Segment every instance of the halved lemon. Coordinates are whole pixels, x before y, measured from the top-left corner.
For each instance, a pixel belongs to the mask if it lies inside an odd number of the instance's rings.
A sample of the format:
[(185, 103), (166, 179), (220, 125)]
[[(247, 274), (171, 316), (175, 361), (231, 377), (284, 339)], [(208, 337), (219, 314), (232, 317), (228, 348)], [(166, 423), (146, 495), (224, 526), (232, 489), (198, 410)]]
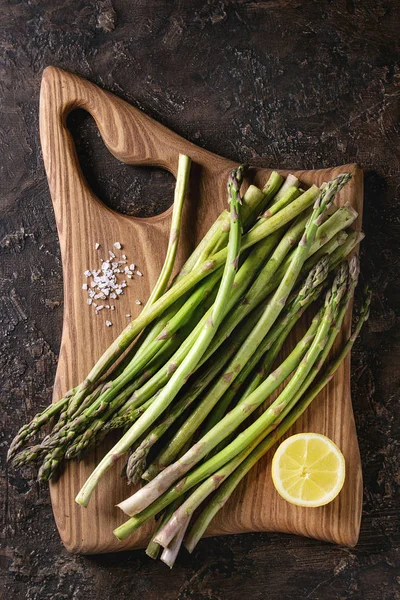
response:
[(331, 502), (339, 493), (343, 486), (345, 478), (345, 460), (343, 454), (334, 442), (324, 435), (313, 433), (301, 433), (292, 436), (283, 441), (275, 452), (272, 463), (272, 477), (275, 488), (284, 499), (293, 504), (305, 507), (319, 507)]

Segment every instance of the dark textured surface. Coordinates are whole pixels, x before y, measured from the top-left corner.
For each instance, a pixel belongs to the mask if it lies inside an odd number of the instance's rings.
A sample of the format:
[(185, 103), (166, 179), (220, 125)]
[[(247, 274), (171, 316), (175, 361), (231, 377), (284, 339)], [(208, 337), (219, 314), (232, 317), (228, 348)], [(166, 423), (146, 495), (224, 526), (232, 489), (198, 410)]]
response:
[[(399, 430), (400, 336), (399, 321), (399, 258), (400, 208), (396, 194), (400, 184), (399, 153), (399, 18), (396, 0), (246, 1), (93, 0), (1, 1), (1, 191), (0, 365), (1, 387), (1, 493), (4, 543), (1, 552), (1, 584), (6, 598), (45, 600), (75, 599), (210, 599), (269, 598), (391, 600), (399, 597), (398, 514), (399, 452), (395, 437)], [(356, 161), (365, 169), (365, 229), (367, 236), (362, 255), (362, 274), (371, 281), (374, 292), (372, 316), (353, 354), (353, 400), (364, 471), (364, 509), (360, 540), (357, 548), (347, 549), (286, 535), (252, 534), (203, 541), (192, 557), (183, 553), (172, 573), (140, 552), (88, 558), (68, 555), (61, 546), (53, 521), (47, 488), (8, 469), (4, 460), (7, 445), (19, 425), (50, 400), (60, 340), (62, 312), (62, 274), (55, 223), (42, 162), (38, 131), (38, 98), (42, 69), (50, 63), (75, 72), (117, 93), (190, 140), (229, 158), (282, 168), (314, 168)], [(123, 211), (141, 216), (164, 210), (172, 198), (172, 177), (162, 171), (130, 168), (120, 164), (106, 152), (89, 117), (77, 112), (70, 118), (85, 173), (98, 195)]]

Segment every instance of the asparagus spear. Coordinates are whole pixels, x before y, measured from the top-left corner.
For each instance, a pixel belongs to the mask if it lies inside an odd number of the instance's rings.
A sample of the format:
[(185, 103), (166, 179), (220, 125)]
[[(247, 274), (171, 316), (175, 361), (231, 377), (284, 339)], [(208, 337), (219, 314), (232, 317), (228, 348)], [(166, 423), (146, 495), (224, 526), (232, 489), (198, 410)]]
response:
[(297, 177), (292, 174), (289, 174), (283, 184), (279, 191), (277, 193), (272, 201), (272, 206), (281, 200), (284, 195), (290, 187), (294, 187), (299, 188), (300, 184), (300, 182)]
[(144, 309), (150, 307), (164, 292), (167, 286), (173, 270), (179, 241), (181, 225), (181, 217), (184, 202), (187, 192), (189, 181), (191, 159), (185, 155), (179, 154), (178, 163), (177, 177), (174, 196), (172, 219), (168, 246), (165, 260), (157, 282), (152, 291)]
[[(164, 514), (160, 517), (159, 522), (154, 535), (165, 525), (171, 517), (175, 511), (180, 505), (182, 503), (181, 498), (179, 498), (174, 502), (165, 510)], [(159, 544), (154, 541), (154, 536), (153, 536), (146, 549), (146, 553), (150, 558), (157, 559), (161, 548)]]
[(296, 186), (290, 186), (282, 196), (278, 202), (275, 202), (271, 205), (269, 207), (259, 218), (255, 226), (256, 227), (260, 226), (266, 219), (272, 216), (278, 212), (283, 208), (289, 204), (295, 199), (300, 196), (300, 193)]
[(48, 406), (45, 410), (38, 414), (28, 423), (21, 427), (17, 434), (14, 438), (10, 445), (7, 456), (8, 461), (12, 460), (24, 443), (25, 443), (32, 437), (55, 416), (59, 414), (68, 404), (74, 391), (72, 390), (57, 402)]
[(80, 504), (86, 507), (94, 489), (102, 475), (111, 467), (115, 460), (115, 456), (125, 453), (167, 407), (172, 401), (194, 369), (211, 342), (224, 315), (227, 300), (230, 294), (235, 275), (238, 268), (241, 238), (240, 204), (241, 200), (239, 191), (242, 179), (243, 169), (240, 167), (232, 172), (228, 182), (228, 191), (231, 210), (231, 223), (228, 247), (224, 271), (211, 316), (205, 325), (197, 340), (168, 383), (149, 408), (142, 416), (125, 434), (121, 439), (100, 463), (85, 484), (75, 500)]
[[(288, 413), (278, 427), (265, 438), (240, 465), (213, 496), (211, 501), (202, 511), (194, 523), (185, 541), (186, 548), (192, 552), (200, 540), (211, 521), (216, 514), (225, 504), (243, 478), (260, 458), (288, 431), (319, 393), (332, 379), (337, 370), (350, 351), (364, 323), (368, 319), (369, 313), (370, 294), (367, 292), (356, 328), (339, 353), (331, 362), (317, 381), (301, 398), (293, 410)], [(236, 458), (237, 462), (239, 454)]]
[(161, 560), (168, 566), (172, 569), (174, 565), (182, 543), (187, 529), (191, 518), (189, 515), (181, 524), (178, 532), (172, 540), (170, 541), (169, 546), (164, 549), (161, 556)]
[[(157, 282), (141, 314), (145, 313), (164, 292), (166, 288), (173, 269), (179, 241), (181, 220), (183, 206), (187, 191), (189, 179), (191, 160), (188, 156), (179, 154), (178, 161), (177, 176), (175, 188), (172, 219), (166, 257)], [(88, 391), (93, 385), (95, 380), (89, 380), (80, 385), (68, 407), (67, 418), (71, 417), (79, 407), (84, 399), (87, 395)], [(128, 347), (129, 343), (124, 348)]]

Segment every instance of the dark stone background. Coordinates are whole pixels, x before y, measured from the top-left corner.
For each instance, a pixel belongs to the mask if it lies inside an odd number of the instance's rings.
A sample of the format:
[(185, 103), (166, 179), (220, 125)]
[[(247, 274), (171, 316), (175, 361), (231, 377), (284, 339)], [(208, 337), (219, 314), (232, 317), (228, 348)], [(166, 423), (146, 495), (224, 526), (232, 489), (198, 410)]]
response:
[[(397, 0), (272, 0), (268, 1), (76, 0), (1, 0), (1, 183), (0, 374), (2, 382), (1, 417), (1, 493), (4, 542), (1, 552), (2, 570), (1, 581), (5, 598), (45, 600), (168, 599), (264, 599), (399, 599), (398, 527), (396, 505), (399, 474), (398, 430), (400, 361), (399, 296), (399, 252), (400, 208), (396, 194), (400, 184), (399, 165), (399, 14)], [(111, 90), (197, 144), (230, 158), (281, 168), (315, 168), (356, 161), (365, 169), (365, 204), (362, 272), (374, 289), (372, 316), (353, 352), (353, 400), (364, 471), (364, 511), (359, 545), (352, 550), (289, 535), (251, 534), (203, 541), (192, 557), (183, 554), (172, 573), (140, 552), (92, 557), (69, 556), (61, 545), (52, 517), (47, 489), (9, 469), (4, 461), (7, 445), (21, 423), (50, 401), (60, 339), (63, 306), (61, 265), (55, 223), (41, 156), (38, 129), (38, 97), (42, 70), (51, 64), (76, 72)], [(141, 215), (162, 211), (172, 200), (172, 177), (158, 170), (138, 169), (121, 165), (104, 149), (90, 118), (79, 112), (70, 119), (85, 172), (98, 195), (126, 212)]]

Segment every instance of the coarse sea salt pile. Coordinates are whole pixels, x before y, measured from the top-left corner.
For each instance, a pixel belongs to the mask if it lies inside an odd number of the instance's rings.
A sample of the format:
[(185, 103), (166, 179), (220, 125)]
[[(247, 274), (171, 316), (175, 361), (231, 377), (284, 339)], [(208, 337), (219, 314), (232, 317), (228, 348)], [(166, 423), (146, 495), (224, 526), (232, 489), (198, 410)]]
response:
[[(114, 311), (116, 306), (112, 303), (120, 296), (124, 294), (124, 290), (128, 285), (126, 279), (133, 279), (135, 274), (140, 277), (144, 275), (136, 268), (136, 264), (132, 262), (129, 266), (126, 254), (122, 254), (121, 258), (117, 257), (113, 251), (109, 250), (107, 259), (101, 259), (101, 265), (99, 269), (88, 269), (83, 273), (87, 280), (82, 286), (82, 289), (88, 293), (87, 304), (93, 307), (98, 316), (103, 309)], [(120, 242), (115, 242), (114, 247), (118, 250), (122, 250), (122, 246)], [(112, 326), (112, 321), (106, 319), (105, 324), (108, 328)], [(102, 246), (96, 241), (94, 249), (99, 250)], [(141, 305), (141, 301), (137, 299), (134, 303)]]

